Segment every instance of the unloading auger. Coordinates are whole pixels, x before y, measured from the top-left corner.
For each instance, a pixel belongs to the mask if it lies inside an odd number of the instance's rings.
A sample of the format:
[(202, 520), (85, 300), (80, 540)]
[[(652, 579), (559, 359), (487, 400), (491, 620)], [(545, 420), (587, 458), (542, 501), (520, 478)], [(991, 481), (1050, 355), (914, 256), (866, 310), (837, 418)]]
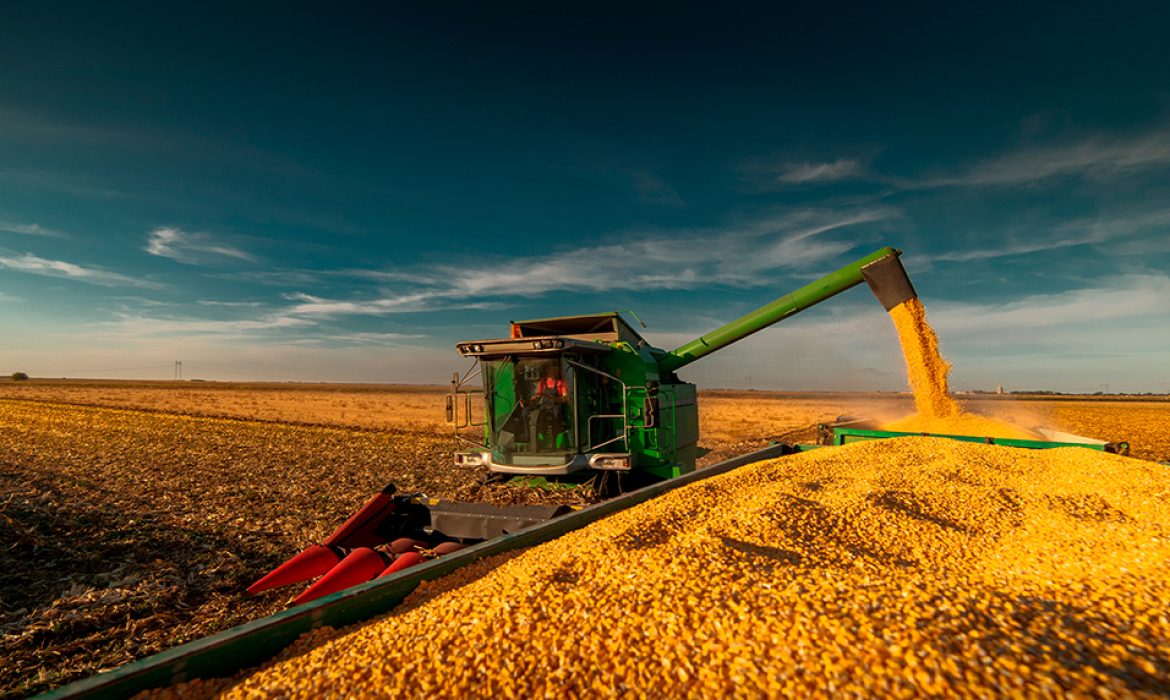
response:
[[(619, 490), (678, 477), (694, 471), (699, 433), (696, 385), (680, 380), (676, 370), (866, 281), (886, 311), (917, 295), (900, 261), (900, 250), (884, 247), (670, 352), (654, 347), (616, 312), (512, 322), (509, 337), (461, 342), (455, 349), (475, 362), (468, 372), (455, 375), (447, 402), (447, 417), (469, 449), (455, 453), (455, 464), (521, 478), (540, 477), (576, 481), (612, 474)], [(322, 577), (295, 599), (296, 605), (410, 567), (432, 558), (569, 513), (569, 506), (524, 506), (502, 507), (429, 498), (422, 494), (399, 494), (391, 483), (325, 540), (315, 543), (250, 586), (250, 594)]]

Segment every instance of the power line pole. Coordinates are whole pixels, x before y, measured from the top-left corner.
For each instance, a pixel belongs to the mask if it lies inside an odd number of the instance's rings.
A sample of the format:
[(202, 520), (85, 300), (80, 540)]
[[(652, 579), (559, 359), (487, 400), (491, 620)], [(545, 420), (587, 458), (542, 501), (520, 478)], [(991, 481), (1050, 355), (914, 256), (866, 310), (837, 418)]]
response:
[(175, 363), (174, 376), (175, 380), (182, 380), (182, 362), (176, 359)]

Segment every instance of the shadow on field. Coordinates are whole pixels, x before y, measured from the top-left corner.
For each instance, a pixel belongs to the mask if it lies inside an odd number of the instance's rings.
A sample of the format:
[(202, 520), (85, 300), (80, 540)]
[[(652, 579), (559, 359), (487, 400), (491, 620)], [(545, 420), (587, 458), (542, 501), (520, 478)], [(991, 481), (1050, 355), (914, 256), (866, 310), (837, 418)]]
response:
[[(97, 485), (79, 484), (77, 489), (20, 474), (12, 464), (0, 463), (0, 566), (0, 666), (5, 667), (0, 696), (18, 695), (40, 691), (93, 672), (95, 666), (106, 669), (284, 607), (281, 600), (245, 598), (243, 588), (280, 558), (258, 544), (250, 544), (239, 532), (181, 527), (166, 523), (144, 503), (142, 510), (126, 508), (124, 498), (117, 506), (83, 496)], [(203, 621), (208, 607), (225, 609), (209, 627)]]

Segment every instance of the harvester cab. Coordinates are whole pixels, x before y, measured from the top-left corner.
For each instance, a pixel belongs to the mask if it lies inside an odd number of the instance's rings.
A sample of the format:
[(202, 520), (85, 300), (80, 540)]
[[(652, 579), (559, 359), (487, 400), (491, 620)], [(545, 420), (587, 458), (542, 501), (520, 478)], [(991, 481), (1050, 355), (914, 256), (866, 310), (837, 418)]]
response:
[(476, 361), (467, 373), (455, 376), (448, 402), (448, 418), (455, 425), (456, 435), (474, 448), (455, 454), (456, 465), (481, 466), (499, 474), (557, 476), (593, 471), (640, 471), (665, 479), (694, 469), (698, 427), (695, 385), (680, 381), (672, 372), (661, 372), (656, 361), (666, 353), (651, 346), (617, 311), (603, 314), (512, 322), (510, 337), (459, 343), (457, 352)]
[(695, 385), (678, 379), (675, 370), (866, 280), (886, 310), (916, 295), (894, 249), (884, 248), (670, 352), (654, 347), (617, 312), (512, 322), (509, 337), (458, 343), (457, 352), (475, 361), (467, 373), (455, 374), (447, 401), (447, 419), (454, 424), (456, 436), (471, 447), (454, 455), (457, 466), (481, 466), (496, 474), (562, 477), (608, 471), (633, 472), (650, 479), (666, 479), (694, 471), (699, 430)]

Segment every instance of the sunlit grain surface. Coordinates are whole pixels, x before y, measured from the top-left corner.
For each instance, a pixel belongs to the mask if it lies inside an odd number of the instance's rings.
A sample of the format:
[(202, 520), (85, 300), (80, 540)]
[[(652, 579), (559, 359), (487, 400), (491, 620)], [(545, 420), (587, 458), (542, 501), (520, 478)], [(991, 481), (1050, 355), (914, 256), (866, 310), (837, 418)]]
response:
[(1170, 681), (1170, 624), (1163, 605), (1170, 591), (1170, 467), (1079, 448), (1031, 450), (913, 437), (824, 449), (747, 467), (668, 494), (527, 551), (492, 570), (463, 571), (415, 595), (402, 610), (338, 633), (320, 632), (270, 667), (231, 682), (200, 683), (163, 694), (177, 698), (228, 689), (226, 697), (568, 697), (646, 694), (659, 697), (806, 696), (1161, 696)]

